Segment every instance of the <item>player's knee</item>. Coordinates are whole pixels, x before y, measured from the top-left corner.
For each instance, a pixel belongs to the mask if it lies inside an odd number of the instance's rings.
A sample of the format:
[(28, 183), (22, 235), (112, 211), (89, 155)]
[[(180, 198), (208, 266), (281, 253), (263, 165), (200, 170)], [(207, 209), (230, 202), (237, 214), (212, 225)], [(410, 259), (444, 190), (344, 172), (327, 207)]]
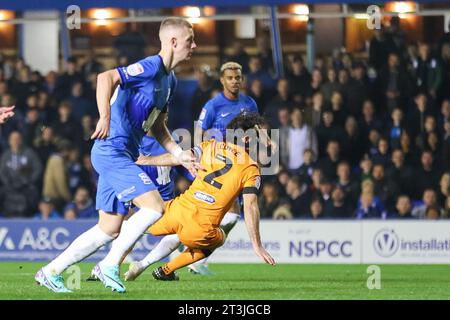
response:
[(157, 191), (154, 190), (141, 195), (133, 200), (134, 204), (140, 208), (149, 208), (155, 211), (162, 213), (164, 212), (165, 205), (163, 200)]

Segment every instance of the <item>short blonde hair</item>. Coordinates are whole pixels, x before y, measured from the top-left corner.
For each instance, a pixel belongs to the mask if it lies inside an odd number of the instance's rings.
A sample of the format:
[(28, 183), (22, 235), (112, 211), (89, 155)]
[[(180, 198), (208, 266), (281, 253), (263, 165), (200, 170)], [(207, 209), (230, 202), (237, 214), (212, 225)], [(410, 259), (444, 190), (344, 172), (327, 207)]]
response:
[(160, 25), (159, 33), (161, 33), (161, 31), (168, 27), (185, 27), (189, 29), (192, 29), (193, 27), (191, 23), (185, 19), (180, 17), (168, 17), (163, 20)]
[(223, 64), (220, 69), (220, 74), (222, 77), (225, 71), (226, 70), (240, 70), (242, 73), (242, 67), (239, 63), (233, 62), (227, 62)]

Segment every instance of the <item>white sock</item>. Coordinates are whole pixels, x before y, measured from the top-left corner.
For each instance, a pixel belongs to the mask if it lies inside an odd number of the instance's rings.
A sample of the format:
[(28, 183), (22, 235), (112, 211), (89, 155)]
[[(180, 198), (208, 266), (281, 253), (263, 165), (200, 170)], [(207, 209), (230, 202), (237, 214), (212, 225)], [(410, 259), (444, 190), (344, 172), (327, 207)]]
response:
[(141, 208), (127, 220), (127, 221), (116, 240), (114, 241), (110, 251), (104, 259), (100, 263), (105, 266), (115, 266), (119, 264), (123, 256), (128, 249), (132, 247), (135, 243), (149, 227), (155, 223), (162, 215), (161, 213), (149, 208)]
[(55, 275), (59, 275), (70, 266), (84, 259), (99, 249), (99, 248), (113, 240), (114, 238), (102, 231), (98, 225), (96, 225), (76, 238), (68, 248), (46, 266), (43, 268), (45, 273)]
[[(220, 224), (220, 226), (224, 231), (227, 236), (229, 233), (233, 228), (236, 224), (240, 218), (240, 215), (236, 213), (231, 212), (227, 212), (223, 218)], [(195, 265), (199, 265), (204, 264), (206, 265), (208, 260), (210, 256), (207, 257), (192, 264)]]
[(164, 237), (162, 239), (154, 249), (143, 259), (139, 262), (142, 267), (146, 268), (152, 264), (164, 258), (177, 249), (180, 244), (179, 238), (177, 234), (172, 234)]

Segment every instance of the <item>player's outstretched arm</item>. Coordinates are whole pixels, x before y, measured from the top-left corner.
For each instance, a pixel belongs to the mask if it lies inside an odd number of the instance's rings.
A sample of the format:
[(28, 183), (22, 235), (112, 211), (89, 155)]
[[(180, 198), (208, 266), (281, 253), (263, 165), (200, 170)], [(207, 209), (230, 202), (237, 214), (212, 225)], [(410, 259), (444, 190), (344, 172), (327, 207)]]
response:
[(161, 166), (176, 166), (181, 165), (180, 161), (171, 154), (170, 153), (166, 153), (161, 155), (155, 156), (148, 156), (140, 155), (136, 162), (136, 164), (140, 165)]
[(165, 119), (166, 119), (166, 113), (161, 113), (155, 121), (153, 125), (151, 130), (153, 135), (158, 141), (169, 153), (173, 155), (176, 160), (187, 169), (193, 176), (197, 176), (197, 170), (203, 169), (202, 168), (198, 160), (193, 154), (191, 150), (187, 150), (183, 151), (182, 149), (176, 142), (172, 137), (167, 127)]
[(10, 118), (14, 115), (14, 111), (12, 110), (16, 107), (15, 106), (11, 106), (9, 107), (0, 107), (0, 124), (2, 124), (4, 123)]
[(275, 265), (275, 262), (271, 255), (266, 251), (261, 242), (259, 229), (260, 213), (257, 200), (257, 195), (253, 193), (243, 194), (244, 206), (244, 216), (245, 222), (250, 239), (253, 245), (253, 248), (255, 252), (262, 260), (271, 265)]
[(110, 100), (117, 86), (120, 82), (120, 74), (116, 69), (112, 69), (107, 71), (100, 73), (97, 78), (97, 89), (96, 94), (97, 104), (99, 112), (100, 117), (95, 130), (90, 139), (105, 139), (109, 136), (110, 122)]

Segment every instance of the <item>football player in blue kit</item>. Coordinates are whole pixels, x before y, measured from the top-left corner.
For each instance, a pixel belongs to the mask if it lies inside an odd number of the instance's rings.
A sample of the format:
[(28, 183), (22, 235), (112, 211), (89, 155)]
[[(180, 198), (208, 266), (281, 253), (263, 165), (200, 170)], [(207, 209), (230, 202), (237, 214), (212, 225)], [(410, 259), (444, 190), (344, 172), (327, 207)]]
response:
[[(201, 112), (197, 122), (195, 136), (196, 142), (207, 140), (212, 137), (223, 142), (226, 138), (226, 127), (236, 117), (243, 112), (258, 113), (258, 108), (256, 102), (250, 97), (239, 92), (240, 91), (243, 79), (242, 70), (242, 66), (235, 62), (227, 62), (222, 65), (220, 69), (220, 81), (223, 87), (223, 91), (207, 102)], [(240, 217), (240, 205), (238, 199), (226, 214), (223, 219), (226, 223), (225, 233), (228, 235)], [(208, 266), (206, 258), (189, 266), (188, 270), (195, 274), (207, 275), (211, 273)]]
[[(159, 32), (161, 47), (159, 54), (144, 59), (127, 67), (120, 67), (99, 74), (97, 86), (97, 101), (100, 117), (95, 130), (91, 138), (96, 140), (92, 149), (91, 157), (93, 165), (99, 176), (96, 204), (99, 214), (98, 224), (79, 236), (66, 250), (36, 273), (35, 280), (41, 285), (55, 292), (72, 292), (65, 287), (61, 273), (72, 265), (84, 259), (106, 244), (116, 239), (106, 257), (95, 266), (92, 273), (101, 280), (106, 287), (118, 292), (127, 291), (119, 277), (119, 264), (124, 254), (148, 228), (161, 217), (164, 209), (164, 202), (148, 175), (135, 162), (139, 154), (139, 147), (143, 138), (149, 130), (162, 146), (193, 174), (198, 167), (190, 150), (183, 151), (172, 138), (165, 124), (166, 113), (176, 87), (176, 79), (173, 70), (180, 62), (189, 60), (196, 47), (192, 25), (183, 18), (173, 17), (162, 21)], [(140, 208), (127, 222), (126, 227), (121, 225), (131, 203)]]

